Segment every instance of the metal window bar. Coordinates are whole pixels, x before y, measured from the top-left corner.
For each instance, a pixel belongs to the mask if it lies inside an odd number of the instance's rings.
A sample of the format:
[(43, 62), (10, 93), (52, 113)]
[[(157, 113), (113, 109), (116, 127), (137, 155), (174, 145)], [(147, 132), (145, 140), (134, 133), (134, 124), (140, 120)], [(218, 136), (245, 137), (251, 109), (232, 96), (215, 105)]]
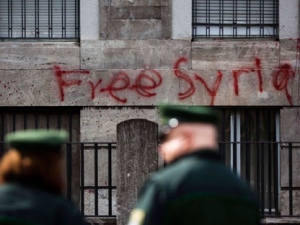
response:
[(200, 38), (278, 38), (279, 14), (279, 0), (226, 0), (228, 1), (220, 0), (192, 0), (192, 21), (193, 39)]
[(292, 145), (293, 144), (289, 143), (288, 148), (289, 167), (288, 173), (289, 175), (289, 214), (290, 216), (293, 215), (293, 175), (292, 177), (293, 173), (293, 164), (292, 149)]
[[(296, 166), (293, 160), (293, 154), (299, 154), (300, 148), (300, 142), (272, 142), (262, 141), (258, 142), (254, 141), (255, 142), (245, 142), (235, 143), (241, 145), (246, 144), (253, 146), (260, 146), (259, 149), (265, 149), (261, 153), (261, 157), (268, 156), (270, 147), (279, 145), (283, 154), (286, 154), (287, 157), (283, 159), (287, 166), (286, 168), (287, 174), (286, 181), (281, 186), (281, 194), (287, 196), (286, 201), (287, 209), (274, 209), (270, 211), (268, 205), (266, 209), (264, 202), (269, 203), (270, 193), (265, 194), (264, 190), (269, 190), (266, 187), (267, 184), (262, 177), (260, 180), (259, 186), (261, 186), (262, 193), (260, 196), (262, 217), (278, 217), (279, 215), (282, 217), (296, 217), (298, 216), (293, 209), (297, 203), (294, 199), (293, 194), (300, 188), (294, 187), (294, 183), (293, 169), (295, 172)], [(93, 214), (88, 213), (88, 207), (90, 207), (88, 200), (86, 191), (93, 190), (106, 190), (111, 192), (117, 189), (117, 186), (111, 184), (109, 181), (107, 185), (90, 185), (86, 185), (84, 180), (86, 176), (97, 176), (97, 174), (89, 174), (83, 169), (88, 162), (85, 160), (81, 160), (80, 163), (81, 168), (80, 171), (80, 207), (83, 214), (89, 217), (115, 217), (116, 215), (112, 213), (113, 201), (112, 195), (108, 195), (107, 199), (108, 203), (99, 202), (96, 192), (92, 191), (96, 195), (90, 200), (99, 205), (98, 206), (98, 212), (100, 207), (107, 207), (106, 213), (97, 213), (96, 209), (90, 210)], [(107, 151), (109, 152), (116, 147), (116, 143), (104, 143), (100, 142), (90, 143), (68, 142), (66, 144), (67, 148), (72, 149), (80, 147), (80, 151), (81, 159), (84, 159), (86, 153), (92, 149), (92, 153), (93, 155), (100, 151)], [(113, 158), (112, 154), (108, 154), (108, 164), (109, 166), (106, 171), (111, 180), (114, 175), (110, 172), (113, 167), (112, 162)], [(229, 146), (233, 144), (233, 142), (220, 142), (220, 146)], [(271, 194), (272, 200), (276, 198), (276, 193), (272, 192)], [(261, 164), (262, 168), (264, 167), (263, 161), (258, 161), (257, 164)], [(4, 148), (4, 143), (0, 142), (1, 148)], [(70, 159), (71, 158), (67, 157), (67, 164)], [(101, 172), (105, 168), (101, 166)], [(68, 179), (68, 183), (73, 181)], [(273, 148), (277, 151), (277, 147)], [(255, 168), (258, 165), (254, 165)]]
[(81, 212), (84, 216), (85, 210), (84, 205), (85, 207), (84, 200), (84, 188), (83, 188), (85, 185), (84, 178), (85, 180), (84, 166), (85, 164), (83, 158), (84, 160), (84, 144), (82, 143), (79, 145), (81, 146), (80, 149), (81, 157), (80, 155), (81, 159), (80, 168), (81, 169), (80, 176), (81, 183), (80, 184), (81, 188), (80, 189), (80, 206)]
[[(116, 211), (113, 201), (115, 201), (115, 197), (113, 195), (113, 191), (117, 189), (116, 185), (113, 185), (113, 162), (112, 164), (113, 158), (112, 150), (116, 148), (116, 143), (96, 142), (94, 143), (87, 142), (83, 143), (69, 143), (74, 147), (79, 144), (81, 145), (80, 152), (81, 157), (80, 164), (80, 176), (81, 180), (80, 189), (80, 205), (81, 211), (85, 216), (92, 217), (116, 217), (115, 211)], [(100, 159), (103, 154), (107, 154), (107, 166), (106, 168), (99, 164)], [(87, 169), (89, 172), (91, 164), (93, 164), (93, 173), (87, 173)], [(86, 182), (85, 179), (91, 180), (89, 179), (93, 177), (93, 186), (90, 182)], [(89, 153), (91, 157), (92, 155), (93, 163), (88, 161), (89, 157)], [(99, 177), (103, 177), (102, 181)], [(103, 193), (107, 193), (107, 195), (103, 195)], [(101, 197), (101, 203), (100, 200), (100, 195)], [(102, 194), (99, 192), (102, 191)], [(105, 201), (102, 199), (105, 198)]]
[[(234, 144), (244, 146), (254, 147), (260, 152), (261, 160), (257, 160), (257, 163), (252, 164), (252, 163), (243, 164), (242, 167), (250, 166), (254, 166), (261, 175), (260, 179), (256, 179), (258, 187), (261, 189), (260, 199), (262, 210), (262, 216), (274, 216), (291, 217), (297, 216), (293, 209), (297, 203), (294, 199), (293, 192), (298, 189), (293, 186), (294, 183), (293, 170), (296, 164), (293, 161), (293, 154), (300, 150), (300, 142), (292, 142), (286, 143), (284, 142), (258, 141), (230, 142), (220, 142), (220, 145), (223, 149)], [(80, 148), (80, 153), (81, 157), (80, 164), (80, 207), (85, 216), (104, 217), (115, 217), (113, 210), (113, 200), (112, 193), (117, 187), (112, 184), (113, 172), (112, 174), (113, 162), (112, 148), (116, 148), (116, 143), (103, 143), (99, 142), (95, 143), (83, 143), (69, 142), (66, 143), (67, 174), (67, 182), (72, 183), (72, 169), (75, 168), (71, 166), (74, 162), (70, 153), (75, 149)], [(278, 197), (279, 193), (271, 190), (276, 190), (278, 185), (277, 181), (278, 173), (275, 171), (273, 176), (274, 182), (272, 180), (272, 189), (267, 188), (269, 182), (265, 182), (264, 170), (259, 168), (268, 168), (268, 163), (265, 163), (264, 159), (270, 158), (275, 165), (278, 159), (278, 145), (287, 156), (285, 159), (288, 166), (287, 168), (287, 182), (280, 188), (283, 196), (285, 192), (288, 194), (286, 199), (288, 207), (287, 211), (279, 211), (278, 206), (275, 202)], [(107, 185), (98, 185), (99, 179), (98, 172), (104, 169), (99, 163), (97, 159), (99, 159), (99, 151), (108, 151), (108, 162), (107, 166), (108, 181)], [(101, 204), (97, 199), (99, 198), (98, 193), (99, 190), (108, 190), (107, 202), (108, 201), (106, 213), (99, 213), (99, 209)], [(85, 153), (91, 150), (92, 147), (95, 172), (94, 174), (88, 174), (85, 170), (85, 164), (90, 162), (85, 160)], [(88, 207), (88, 202), (86, 202), (86, 190), (94, 190), (95, 195), (92, 200), (96, 204), (92, 214), (87, 213), (85, 209)], [(88, 176), (94, 177), (94, 185), (86, 185), (84, 178)], [(73, 189), (68, 188), (67, 196), (70, 197)], [(2, 150), (4, 146), (3, 140), (0, 143)], [(99, 165), (100, 165), (101, 170), (99, 170)], [(266, 195), (264, 190), (267, 190)], [(272, 207), (270, 211), (270, 206)]]
[[(280, 142), (277, 126), (279, 114), (277, 109), (272, 109), (272, 113), (267, 109), (251, 109), (246, 109), (234, 110), (222, 109), (222, 140), (220, 142), (220, 150), (224, 152), (222, 153), (223, 161), (230, 165), (230, 161), (226, 160), (230, 154), (230, 148), (233, 146), (241, 146), (241, 155), (234, 154), (234, 158), (239, 157), (245, 157), (245, 162), (241, 161), (241, 176), (245, 177), (255, 190), (259, 196), (262, 207), (262, 216), (275, 216), (280, 214), (284, 216), (295, 216), (293, 209), (294, 205), (293, 192), (298, 189), (293, 186), (294, 182), (293, 171), (295, 163), (292, 162), (292, 154), (300, 149), (300, 143), (286, 143)], [(90, 216), (102, 216), (115, 217), (113, 201), (114, 197), (113, 193), (117, 188), (113, 183), (113, 156), (112, 152), (116, 145), (115, 143), (82, 143), (74, 142), (76, 135), (74, 132), (71, 136), (70, 142), (66, 144), (67, 166), (67, 171), (68, 193), (72, 192), (74, 188), (73, 180), (74, 168), (72, 164), (76, 163), (74, 158), (71, 153), (79, 149), (81, 158), (80, 175), (80, 204), (83, 214)], [(65, 128), (65, 123), (73, 123), (75, 115), (65, 111), (65, 115), (57, 113), (58, 107), (53, 110), (56, 120), (51, 119), (50, 107), (41, 111), (36, 109), (32, 110), (34, 113), (24, 110), (17, 109), (0, 111), (1, 115), (1, 136), (3, 141), (4, 134), (14, 129), (23, 129), (33, 127), (40, 127), (55, 126)], [(91, 150), (95, 161), (101, 152), (107, 152), (107, 183), (101, 184), (102, 180), (98, 176), (103, 167), (99, 162), (94, 161), (94, 166), (96, 170), (94, 173), (95, 184), (85, 184), (84, 177), (91, 176), (84, 169), (86, 164), (93, 164), (93, 163), (85, 163), (85, 155)], [(280, 156), (280, 152), (287, 152), (287, 157), (282, 159), (290, 158), (286, 163), (288, 176), (286, 184), (279, 188), (280, 182), (279, 176)], [(288, 199), (289, 212), (279, 211), (278, 200), (279, 192), (289, 194)], [(241, 138), (229, 139), (228, 131), (228, 115), (235, 115), (231, 121), (236, 121), (234, 127), (230, 126), (235, 130), (235, 134), (240, 133)], [(85, 202), (88, 196), (86, 191), (92, 190), (95, 193), (93, 201), (98, 208), (91, 211), (84, 209), (88, 208)], [(104, 202), (99, 202), (99, 191), (106, 191), (107, 195), (107, 211), (102, 213), (99, 209), (103, 206)], [(78, 129), (71, 124), (68, 129), (71, 133)], [(2, 154), (4, 148), (3, 143), (0, 148)], [(236, 126), (245, 127), (239, 131)], [(248, 148), (252, 152), (247, 156)], [(19, 122), (23, 117), (24, 119), (23, 123)], [(242, 130), (247, 130), (243, 135)], [(101, 170), (97, 170), (100, 164)], [(270, 168), (274, 171), (270, 174)], [(246, 148), (245, 155), (242, 154)], [(241, 116), (236, 116), (238, 112)], [(234, 162), (239, 161), (236, 158)], [(253, 124), (254, 127), (249, 126)]]
[(109, 200), (108, 204), (109, 202), (108, 216), (114, 216), (112, 212), (112, 190), (116, 188), (112, 185), (112, 143), (109, 143), (108, 148), (108, 192)]
[(0, 2), (0, 41), (9, 40), (14, 39), (12, 40), (25, 39), (32, 40), (36, 39), (43, 40), (79, 40), (80, 36), (80, 8), (79, 10), (80, 0), (4, 0)]
[(67, 168), (66, 167), (67, 174), (67, 197), (69, 200), (73, 197), (71, 196), (72, 192), (72, 148), (71, 144), (68, 143), (66, 147), (66, 151), (67, 163), (66, 162)]

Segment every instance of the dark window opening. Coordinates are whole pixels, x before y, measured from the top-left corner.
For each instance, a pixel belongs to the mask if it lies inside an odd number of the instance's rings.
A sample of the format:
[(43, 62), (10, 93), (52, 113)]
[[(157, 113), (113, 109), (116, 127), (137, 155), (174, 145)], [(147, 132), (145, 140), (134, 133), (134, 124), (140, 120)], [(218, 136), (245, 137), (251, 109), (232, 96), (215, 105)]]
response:
[(278, 38), (279, 26), (279, 0), (192, 0), (192, 18), (193, 38), (267, 38)]
[(222, 121), (219, 133), (220, 152), (224, 161), (232, 170), (245, 179), (256, 192), (260, 200), (260, 204), (262, 209), (262, 215), (279, 215), (279, 193), (280, 189), (279, 182), (279, 164), (280, 136), (279, 138), (280, 123), (279, 108), (248, 108), (243, 109), (237, 108), (235, 109), (221, 109)]
[(50, 40), (71, 39), (78, 40), (80, 36), (79, 4), (79, 0), (0, 0), (0, 39), (41, 39)]

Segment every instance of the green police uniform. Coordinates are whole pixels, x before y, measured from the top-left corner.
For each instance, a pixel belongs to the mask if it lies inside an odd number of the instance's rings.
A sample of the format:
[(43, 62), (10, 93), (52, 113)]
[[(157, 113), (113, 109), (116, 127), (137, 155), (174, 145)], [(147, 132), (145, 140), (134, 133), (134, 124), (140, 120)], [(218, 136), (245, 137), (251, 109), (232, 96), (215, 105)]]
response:
[[(53, 192), (36, 181), (32, 180), (21, 180), (23, 181), (16, 180), (11, 182), (8, 182), (0, 186), (0, 224), (25, 225), (80, 225), (87, 224), (77, 207), (62, 196)], [(28, 130), (26, 131), (20, 131), (9, 134), (5, 137), (5, 141), (9, 144), (11, 149), (15, 149), (20, 152), (51, 151), (61, 151), (61, 144), (67, 140), (67, 133), (63, 131), (51, 130)]]
[(82, 216), (77, 208), (63, 197), (49, 192), (42, 188), (38, 188), (34, 186), (19, 184), (21, 183), (9, 183), (0, 186), (0, 224), (25, 225), (81, 225), (86, 224)]
[[(246, 183), (234, 174), (222, 163), (219, 155), (215, 150), (209, 149), (199, 149), (174, 161), (165, 168), (152, 175), (145, 183), (140, 192), (137, 203), (130, 216), (129, 225), (194, 225), (199, 224), (208, 225), (250, 225), (259, 224), (260, 218), (259, 209), (256, 198)], [(175, 123), (170, 121), (175, 118), (179, 122), (197, 122), (206, 123), (218, 125), (218, 116), (215, 112), (208, 108), (197, 107), (190, 109), (185, 109), (178, 107), (165, 106), (161, 111), (167, 125), (173, 128)]]

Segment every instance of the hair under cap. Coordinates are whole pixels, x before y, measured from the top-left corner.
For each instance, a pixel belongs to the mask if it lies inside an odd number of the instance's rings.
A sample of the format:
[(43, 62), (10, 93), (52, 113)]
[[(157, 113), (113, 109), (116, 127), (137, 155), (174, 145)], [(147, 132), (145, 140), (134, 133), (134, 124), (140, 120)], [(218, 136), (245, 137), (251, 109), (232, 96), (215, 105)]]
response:
[(62, 143), (67, 141), (68, 135), (68, 133), (64, 131), (60, 130), (48, 130), (40, 129), (38, 130), (30, 130), (18, 131), (11, 133), (7, 134), (5, 137), (5, 142), (9, 144), (10, 148), (14, 148), (20, 151), (25, 150), (40, 150), (38, 151), (47, 150), (59, 150)]

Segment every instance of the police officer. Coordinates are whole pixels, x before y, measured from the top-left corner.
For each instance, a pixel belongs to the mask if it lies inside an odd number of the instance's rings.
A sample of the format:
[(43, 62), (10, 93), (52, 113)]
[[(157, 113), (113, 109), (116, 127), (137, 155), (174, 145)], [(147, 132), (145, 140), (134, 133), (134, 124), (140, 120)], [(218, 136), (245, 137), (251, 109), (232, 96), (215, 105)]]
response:
[(218, 114), (210, 108), (200, 107), (188, 107), (169, 105), (160, 106), (160, 112), (163, 119), (164, 125), (162, 129), (162, 133), (165, 138), (161, 144), (160, 152), (168, 166), (152, 175), (145, 183), (140, 192), (137, 203), (130, 216), (129, 225), (222, 225), (250, 225), (259, 224), (260, 219), (258, 206), (254, 195), (246, 183), (230, 171), (222, 162), (217, 150), (218, 149), (217, 138)]
[(81, 214), (77, 208), (63, 197), (64, 185), (65, 180), (63, 166), (63, 159), (61, 149), (61, 144), (67, 140), (67, 133), (63, 131), (53, 130), (29, 130), (25, 131), (19, 131), (9, 134), (5, 137), (5, 141), (10, 145), (10, 149), (3, 157), (0, 164), (0, 224), (29, 225), (81, 225), (86, 224)]

